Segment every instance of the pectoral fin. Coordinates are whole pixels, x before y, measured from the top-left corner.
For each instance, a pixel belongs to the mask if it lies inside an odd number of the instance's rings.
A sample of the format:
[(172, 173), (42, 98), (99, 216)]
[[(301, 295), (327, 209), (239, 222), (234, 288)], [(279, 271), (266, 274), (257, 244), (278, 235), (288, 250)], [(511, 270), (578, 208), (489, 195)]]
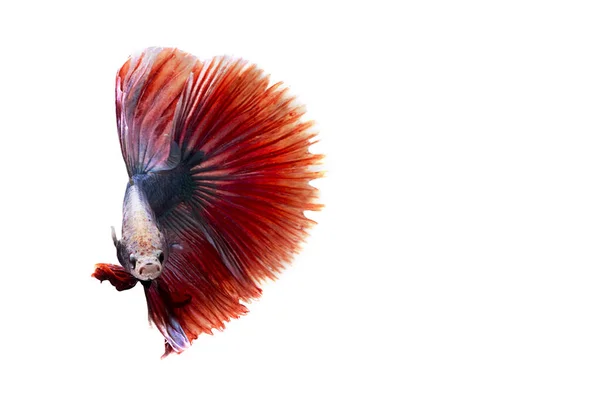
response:
[(118, 241), (115, 230), (114, 226), (111, 226), (111, 233), (113, 242), (116, 248), (118, 248), (119, 241)]
[(101, 282), (107, 280), (119, 291), (127, 290), (133, 288), (136, 284), (139, 281), (131, 275), (126, 269), (118, 265), (100, 263), (96, 264), (96, 268), (92, 276), (93, 277), (101, 281)]

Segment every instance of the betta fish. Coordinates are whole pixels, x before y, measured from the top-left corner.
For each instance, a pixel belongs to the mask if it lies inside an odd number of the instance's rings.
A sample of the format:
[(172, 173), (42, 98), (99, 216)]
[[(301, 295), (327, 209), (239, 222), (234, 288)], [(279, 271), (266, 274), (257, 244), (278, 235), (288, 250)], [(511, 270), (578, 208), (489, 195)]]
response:
[(256, 66), (241, 59), (219, 56), (203, 62), (191, 54), (173, 48), (149, 48), (129, 58), (116, 74), (116, 105), (117, 127), (121, 150), (129, 178), (124, 196), (121, 239), (112, 227), (112, 237), (120, 265), (98, 263), (92, 276), (101, 281), (107, 280), (119, 291), (130, 289), (140, 282), (144, 289), (150, 321), (158, 328), (165, 340), (165, 356), (185, 351), (200, 334), (224, 329), (226, 322), (248, 312), (244, 304), (261, 296), (260, 283), (268, 279), (274, 280), (298, 251), (314, 221), (306, 217), (304, 211), (319, 211), (318, 190), (309, 183), (323, 174), (319, 167), (323, 156), (308, 151), (316, 139), (312, 121), (303, 120), (304, 109), (280, 83), (270, 84), (268, 75)]

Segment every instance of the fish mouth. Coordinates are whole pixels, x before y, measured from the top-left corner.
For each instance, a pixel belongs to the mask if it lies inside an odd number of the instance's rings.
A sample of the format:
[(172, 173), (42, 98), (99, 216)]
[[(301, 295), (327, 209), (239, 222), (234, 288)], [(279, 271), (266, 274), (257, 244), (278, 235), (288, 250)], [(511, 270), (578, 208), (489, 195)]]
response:
[(145, 262), (143, 263), (137, 263), (136, 268), (132, 271), (132, 275), (138, 279), (144, 281), (150, 281), (155, 279), (159, 277), (162, 272), (162, 264), (155, 262)]

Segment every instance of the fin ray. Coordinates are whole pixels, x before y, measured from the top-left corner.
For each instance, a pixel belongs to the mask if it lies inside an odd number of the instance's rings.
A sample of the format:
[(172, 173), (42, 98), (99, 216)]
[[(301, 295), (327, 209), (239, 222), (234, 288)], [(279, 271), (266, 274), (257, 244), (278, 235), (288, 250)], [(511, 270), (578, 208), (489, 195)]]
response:
[(173, 117), (180, 98), (182, 89), (187, 83), (191, 70), (200, 62), (193, 56), (173, 49), (157, 48), (149, 48), (140, 54), (132, 56), (118, 72), (116, 82), (116, 96), (117, 124), (123, 157), (130, 177), (134, 175), (170, 169), (174, 168), (174, 162), (180, 160), (172, 157)]

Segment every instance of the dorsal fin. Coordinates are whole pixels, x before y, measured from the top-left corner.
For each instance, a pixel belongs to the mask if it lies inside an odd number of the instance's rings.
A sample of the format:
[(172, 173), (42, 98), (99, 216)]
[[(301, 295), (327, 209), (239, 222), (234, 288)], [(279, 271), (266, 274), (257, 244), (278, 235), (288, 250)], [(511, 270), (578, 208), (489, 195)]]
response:
[(116, 78), (116, 99), (117, 123), (122, 153), (130, 176), (143, 173), (160, 171), (174, 168), (181, 160), (179, 146), (173, 142), (173, 124), (175, 111), (181, 95), (191, 72), (199, 62), (194, 56), (173, 49), (149, 48), (139, 54), (132, 55), (119, 71)]

